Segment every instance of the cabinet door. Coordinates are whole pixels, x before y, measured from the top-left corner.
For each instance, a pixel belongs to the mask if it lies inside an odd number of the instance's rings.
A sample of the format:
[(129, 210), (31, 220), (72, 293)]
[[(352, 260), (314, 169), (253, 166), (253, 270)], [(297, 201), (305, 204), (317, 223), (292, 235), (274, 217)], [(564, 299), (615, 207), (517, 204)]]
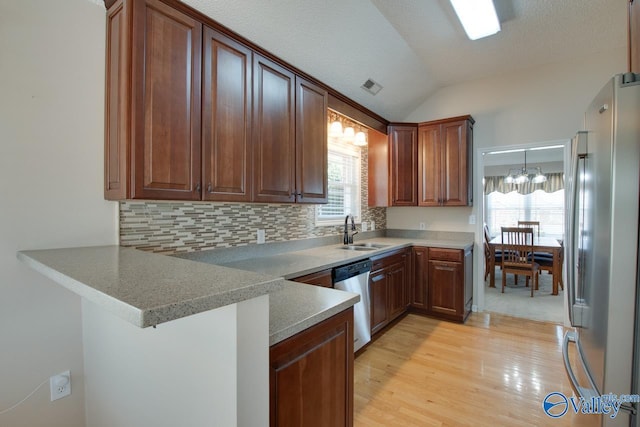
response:
[(133, 97), (133, 145), (132, 174), (134, 178), (132, 198), (187, 200), (200, 200), (201, 148), (200, 130), (201, 110), (201, 83), (202, 27), (199, 22), (157, 0), (134, 2), (132, 91)]
[(122, 200), (130, 197), (129, 178), (130, 144), (130, 128), (129, 124), (130, 110), (130, 81), (127, 77), (131, 68), (130, 62), (130, 29), (128, 24), (131, 14), (131, 4), (120, 1), (107, 11), (106, 40), (106, 58), (105, 125), (104, 194), (106, 200)]
[(402, 263), (398, 263), (391, 266), (387, 269), (387, 277), (389, 301), (389, 320), (392, 320), (403, 313), (406, 309), (406, 291), (405, 287), (407, 276), (406, 266), (403, 259)]
[(260, 202), (295, 202), (295, 112), (294, 108), (295, 96), (294, 86), (295, 82), (293, 73), (277, 64), (259, 55), (254, 54), (253, 133), (253, 169), (254, 177), (253, 200)]
[(464, 290), (464, 286), (462, 282), (463, 273), (462, 268), (462, 263), (434, 260), (429, 260), (428, 282), (429, 288), (428, 302), (430, 311), (434, 314), (441, 314), (447, 316), (456, 316), (462, 313), (461, 301)]
[(252, 152), (250, 144), (251, 116), (252, 55), (250, 49), (205, 26), (204, 36), (202, 120), (203, 186), (203, 200), (250, 201), (250, 158)]
[(386, 325), (389, 321), (388, 302), (388, 286), (387, 273), (386, 269), (384, 269), (371, 273), (369, 283), (370, 289), (371, 311), (371, 331), (372, 335)]
[(270, 427), (276, 427), (323, 427), (327, 426), (348, 427), (353, 426), (353, 307), (342, 312), (270, 348)]
[(468, 175), (468, 169), (470, 158), (467, 146), (467, 120), (441, 124), (442, 151), (441, 155), (442, 191), (442, 204), (449, 206), (464, 206), (468, 205), (468, 190), (470, 179)]
[(441, 190), (442, 160), (440, 146), (440, 125), (419, 126), (418, 149), (418, 206), (440, 206), (442, 197)]
[(410, 302), (412, 307), (424, 310), (427, 310), (427, 296), (428, 262), (427, 260), (428, 248), (424, 247), (413, 247), (413, 272), (414, 270), (413, 280), (411, 288), (411, 300)]
[(416, 159), (417, 151), (417, 126), (389, 126), (389, 132), (391, 156), (391, 198), (392, 206), (417, 206), (417, 187), (416, 183), (417, 173), (417, 163)]
[(300, 203), (327, 203), (328, 198), (327, 191), (328, 156), (327, 145), (327, 111), (328, 95), (326, 90), (299, 77), (296, 77), (296, 201)]

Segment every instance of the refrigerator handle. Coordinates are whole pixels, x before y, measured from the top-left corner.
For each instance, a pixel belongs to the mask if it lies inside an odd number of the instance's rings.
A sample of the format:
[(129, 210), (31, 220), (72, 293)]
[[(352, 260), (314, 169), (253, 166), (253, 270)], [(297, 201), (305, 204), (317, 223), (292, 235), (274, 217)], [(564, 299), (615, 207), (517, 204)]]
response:
[(570, 363), (568, 351), (569, 343), (576, 343), (576, 335), (572, 330), (565, 333), (562, 346), (562, 351), (565, 368), (573, 389), (580, 398), (589, 399), (598, 396), (597, 392), (595, 391), (595, 387), (591, 388), (585, 388), (580, 386), (576, 376), (574, 373)]
[(576, 375), (574, 373), (570, 363), (568, 351), (569, 342), (576, 343), (575, 332), (566, 332), (564, 336), (562, 347), (562, 352), (564, 363), (565, 368), (573, 389), (577, 393), (582, 397), (585, 397), (580, 394), (580, 389)]
[(577, 183), (578, 175), (578, 149), (580, 133), (579, 132), (572, 141), (571, 153), (569, 191), (569, 196), (567, 199), (568, 208), (567, 231), (565, 242), (565, 250), (566, 266), (565, 270), (566, 278), (565, 282), (566, 284), (568, 304), (568, 314), (571, 325), (575, 327), (573, 309), (575, 302), (575, 285), (576, 275), (575, 273), (576, 259), (575, 251), (577, 247), (576, 242), (576, 233), (578, 217), (577, 216), (577, 205), (578, 187)]

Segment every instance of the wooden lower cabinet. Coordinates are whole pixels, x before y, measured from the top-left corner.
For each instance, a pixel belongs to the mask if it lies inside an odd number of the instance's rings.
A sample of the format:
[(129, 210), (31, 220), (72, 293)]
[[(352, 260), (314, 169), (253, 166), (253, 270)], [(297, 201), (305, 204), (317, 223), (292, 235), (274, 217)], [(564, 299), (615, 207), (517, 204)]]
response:
[(291, 279), (293, 281), (302, 283), (315, 285), (329, 288), (333, 288), (332, 269), (325, 269), (317, 272)]
[(389, 314), (387, 301), (388, 299), (388, 282), (387, 273), (384, 269), (371, 273), (369, 281), (371, 312), (371, 333), (372, 335), (377, 332), (389, 323)]
[(414, 247), (412, 251), (413, 261), (413, 278), (410, 289), (410, 307), (421, 310), (427, 310), (427, 297), (428, 291), (427, 287), (428, 269), (428, 248), (424, 247)]
[(409, 304), (409, 297), (411, 262), (410, 249), (401, 249), (372, 258), (372, 270), (369, 281), (371, 312), (371, 332), (373, 335), (406, 311)]
[(472, 296), (473, 291), (472, 278), (473, 271), (472, 250), (467, 251), (455, 249), (415, 247), (413, 251), (414, 261), (414, 271), (411, 307), (417, 311), (446, 320), (463, 322), (471, 312)]
[(324, 427), (328, 426), (345, 427), (353, 427), (353, 359), (353, 308), (350, 308), (275, 345), (270, 348), (270, 427)]

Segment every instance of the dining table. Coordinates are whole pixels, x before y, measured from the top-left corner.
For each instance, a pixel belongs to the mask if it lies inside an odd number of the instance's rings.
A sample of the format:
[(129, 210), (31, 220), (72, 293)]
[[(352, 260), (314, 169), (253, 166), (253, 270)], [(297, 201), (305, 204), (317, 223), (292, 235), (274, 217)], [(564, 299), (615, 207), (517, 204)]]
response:
[[(562, 247), (556, 238), (534, 235), (533, 244), (533, 252), (544, 252), (552, 254), (552, 295), (558, 295), (558, 290), (561, 279), (562, 270), (561, 265), (561, 253)], [(495, 287), (495, 259), (496, 251), (499, 250), (502, 244), (502, 236), (497, 236), (492, 239), (488, 243), (491, 253), (489, 270), (490, 278), (490, 287)]]

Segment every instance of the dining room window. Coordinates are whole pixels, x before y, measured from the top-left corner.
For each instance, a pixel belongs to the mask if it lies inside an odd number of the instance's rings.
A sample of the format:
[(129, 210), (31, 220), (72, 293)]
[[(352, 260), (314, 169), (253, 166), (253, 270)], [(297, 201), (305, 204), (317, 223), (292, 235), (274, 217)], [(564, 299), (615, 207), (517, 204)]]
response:
[(535, 186), (521, 186), (514, 184), (510, 186), (505, 185), (497, 179), (491, 182), (492, 178), (503, 178), (501, 177), (485, 177), (485, 221), (488, 226), (491, 237), (499, 235), (501, 227), (517, 226), (518, 221), (538, 221), (540, 225), (540, 235), (563, 240), (564, 232), (565, 196), (563, 174), (556, 174), (557, 176), (549, 178), (548, 184)]

